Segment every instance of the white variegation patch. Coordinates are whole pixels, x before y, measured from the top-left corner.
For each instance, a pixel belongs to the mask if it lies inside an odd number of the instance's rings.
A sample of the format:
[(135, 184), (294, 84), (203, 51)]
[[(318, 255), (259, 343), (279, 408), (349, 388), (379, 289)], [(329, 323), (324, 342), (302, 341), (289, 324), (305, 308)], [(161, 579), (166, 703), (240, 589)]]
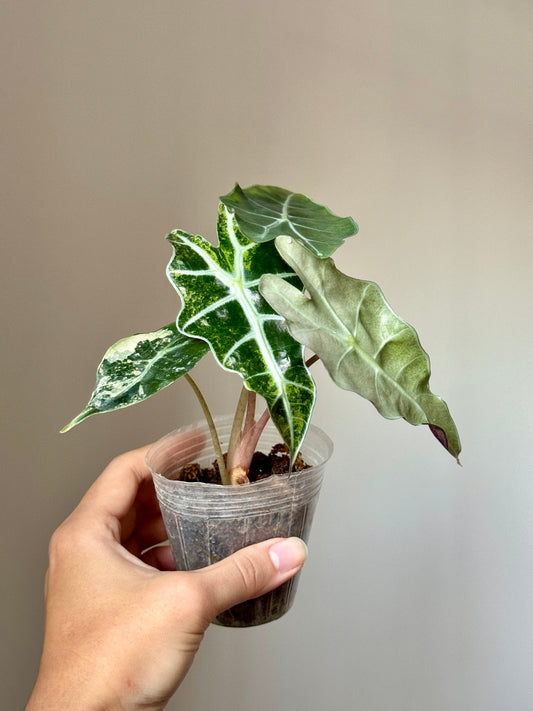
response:
[(208, 350), (208, 346), (201, 341), (187, 337), (180, 333), (173, 323), (154, 332), (133, 335), (121, 339), (107, 350), (98, 368), (95, 387), (86, 408), (61, 431), (67, 431), (88, 417), (101, 412), (108, 412), (135, 404), (144, 400), (170, 384), (190, 370)]
[(110, 363), (118, 361), (130, 356), (135, 350), (140, 343), (147, 342), (159, 342), (166, 338), (171, 338), (173, 335), (172, 330), (163, 328), (158, 331), (150, 333), (137, 334), (123, 338), (110, 347), (105, 356), (106, 360)]

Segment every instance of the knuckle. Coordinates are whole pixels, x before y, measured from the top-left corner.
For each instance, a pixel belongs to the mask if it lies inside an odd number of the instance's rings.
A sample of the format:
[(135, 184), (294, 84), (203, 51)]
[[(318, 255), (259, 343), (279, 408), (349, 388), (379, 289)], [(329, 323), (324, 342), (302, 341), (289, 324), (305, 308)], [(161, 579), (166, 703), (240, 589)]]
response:
[(125, 452), (117, 455), (112, 458), (106, 468), (106, 469), (113, 468), (121, 469), (127, 466), (129, 462), (129, 452)]
[(236, 572), (242, 581), (243, 587), (245, 590), (251, 594), (256, 594), (263, 586), (263, 576), (255, 560), (246, 551), (242, 551), (233, 560)]
[(68, 559), (71, 555), (70, 548), (71, 550), (70, 541), (62, 529), (57, 529), (53, 534), (50, 540), (48, 548), (49, 570), (56, 570), (63, 560)]
[(59, 561), (70, 558), (73, 554), (81, 549), (84, 545), (85, 533), (77, 526), (73, 524), (69, 517), (54, 531), (50, 539), (48, 550), (50, 563), (52, 565)]
[(71, 539), (68, 532), (68, 525), (65, 521), (54, 531), (50, 539), (49, 546), (49, 559), (52, 561), (63, 556), (70, 547)]

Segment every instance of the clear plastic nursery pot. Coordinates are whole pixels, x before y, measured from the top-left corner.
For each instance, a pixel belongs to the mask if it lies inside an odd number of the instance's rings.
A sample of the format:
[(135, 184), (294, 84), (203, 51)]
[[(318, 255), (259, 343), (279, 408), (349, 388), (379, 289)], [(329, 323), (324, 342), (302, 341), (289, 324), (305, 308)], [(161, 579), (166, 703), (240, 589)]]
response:
[[(238, 486), (229, 486), (176, 480), (181, 467), (197, 461), (202, 467), (211, 465), (215, 457), (206, 422), (179, 429), (162, 438), (150, 448), (146, 460), (151, 472), (177, 570), (193, 570), (215, 563), (245, 546), (275, 537), (297, 536), (307, 541), (323, 478), (325, 465), (333, 450), (331, 440), (318, 428), (310, 426), (301, 451), (309, 468), (286, 475), (273, 475), (260, 481)], [(233, 607), (218, 616), (215, 622), (223, 626), (244, 627), (258, 625), (278, 619), (292, 606), (297, 586), (297, 576), (271, 592)], [(273, 424), (269, 423), (264, 430), (257, 449), (266, 453), (282, 439)], [(215, 419), (223, 451), (227, 449), (233, 418), (228, 416)]]

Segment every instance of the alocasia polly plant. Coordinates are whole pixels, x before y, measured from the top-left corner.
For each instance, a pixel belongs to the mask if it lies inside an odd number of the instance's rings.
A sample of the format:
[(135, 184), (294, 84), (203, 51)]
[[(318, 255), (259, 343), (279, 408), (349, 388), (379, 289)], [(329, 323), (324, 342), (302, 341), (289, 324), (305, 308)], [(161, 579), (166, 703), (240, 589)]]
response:
[[(176, 322), (154, 332), (121, 339), (106, 352), (98, 369), (95, 388), (85, 409), (62, 430), (66, 431), (93, 414), (115, 410), (142, 401), (183, 376), (195, 389), (210, 425), (223, 484), (243, 483), (261, 430), (271, 417), (294, 460), (307, 431), (315, 400), (315, 385), (308, 367), (319, 358), (336, 384), (369, 399), (384, 417), (428, 426), (440, 443), (458, 460), (461, 447), (457, 430), (445, 402), (429, 390), (430, 363), (414, 329), (394, 313), (376, 283), (349, 277), (337, 269), (331, 256), (344, 240), (358, 232), (353, 218), (341, 218), (303, 195), (276, 187), (255, 185), (244, 190), (238, 185), (220, 200), (217, 225), (218, 247), (199, 236), (175, 229), (167, 237), (174, 251), (166, 273), (182, 299)], [(222, 454), (206, 402), (189, 372), (209, 350), (223, 369), (239, 374), (244, 381), (226, 461)], [(263, 396), (268, 408), (256, 422), (255, 414), (255, 394)], [(315, 354), (306, 362), (303, 356), (305, 347)]]

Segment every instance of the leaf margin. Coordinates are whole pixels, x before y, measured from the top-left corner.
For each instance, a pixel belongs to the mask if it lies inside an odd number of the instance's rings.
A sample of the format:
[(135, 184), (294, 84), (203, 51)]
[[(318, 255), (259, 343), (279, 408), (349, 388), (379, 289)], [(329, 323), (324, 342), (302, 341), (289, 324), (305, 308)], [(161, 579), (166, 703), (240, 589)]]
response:
[[(429, 356), (422, 347), (416, 330), (396, 314), (388, 303), (378, 285), (373, 282), (365, 282), (346, 275), (336, 268), (332, 259), (319, 260), (305, 248), (289, 237), (281, 236), (276, 239), (276, 245), (281, 255), (300, 277), (311, 296), (298, 293), (282, 280), (272, 275), (265, 275), (261, 280), (260, 291), (273, 308), (285, 318), (288, 330), (295, 339), (315, 352), (320, 357), (334, 382), (341, 388), (358, 392), (352, 387), (342, 385), (338, 382), (332, 369), (327, 365), (328, 359), (321, 356), (313, 346), (314, 338), (305, 339), (298, 329), (297, 318), (298, 308), (306, 309), (307, 303), (311, 301), (314, 293), (323, 296), (326, 292), (309, 263), (314, 262), (317, 268), (328, 269), (332, 268), (346, 280), (372, 285), (377, 290), (390, 313), (410, 331), (416, 340), (421, 353), (427, 360), (427, 376), (422, 384), (423, 388), (419, 395), (422, 400), (431, 398), (435, 411), (429, 418), (421, 405), (416, 404), (424, 414), (426, 421), (412, 421), (402, 414), (391, 416), (384, 414), (375, 402), (366, 396), (362, 395), (371, 401), (381, 414), (388, 419), (397, 419), (402, 418), (414, 425), (421, 424), (429, 425), (432, 433), (460, 465), (459, 457), (461, 446), (458, 432), (445, 401), (430, 391), (429, 386), (431, 371)], [(346, 338), (346, 355), (356, 341), (343, 322), (343, 327), (350, 336)], [(311, 334), (320, 328), (309, 317), (305, 323)], [(307, 263), (304, 268), (296, 255), (298, 252), (306, 257)], [(300, 331), (305, 330), (302, 315), (298, 314), (302, 321), (300, 325)], [(316, 277), (317, 283), (310, 283)], [(287, 306), (283, 309), (282, 301)]]
[[(233, 190), (220, 197), (220, 202), (233, 212), (240, 230), (251, 241), (261, 243), (273, 240), (280, 235), (288, 235), (293, 237), (319, 258), (327, 258), (341, 246), (347, 238), (358, 234), (358, 225), (352, 217), (341, 217), (335, 214), (326, 206), (316, 202), (303, 193), (294, 192), (276, 186), (255, 184), (244, 189), (236, 182)], [(302, 217), (311, 221), (309, 225), (298, 225), (302, 230), (296, 229), (296, 224), (288, 209), (289, 201), (294, 200), (304, 204), (309, 215)], [(304, 231), (315, 230), (322, 233), (320, 239), (312, 240), (301, 233)], [(282, 204), (281, 210), (266, 205), (267, 200)], [(264, 236), (260, 236), (257, 224), (263, 223)], [(265, 222), (266, 210), (272, 210), (273, 214)], [(288, 225), (288, 230), (282, 229), (282, 225)], [(252, 218), (245, 218), (244, 213), (248, 214)], [(298, 209), (303, 209), (301, 204)]]

